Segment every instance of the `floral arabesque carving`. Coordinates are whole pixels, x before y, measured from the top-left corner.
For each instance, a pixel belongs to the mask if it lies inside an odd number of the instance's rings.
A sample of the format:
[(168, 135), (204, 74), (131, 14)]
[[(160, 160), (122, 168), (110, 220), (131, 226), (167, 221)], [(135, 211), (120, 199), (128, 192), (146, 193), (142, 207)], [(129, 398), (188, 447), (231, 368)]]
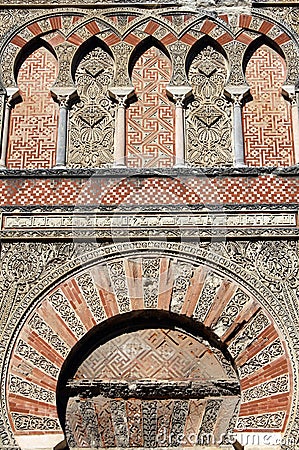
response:
[(195, 57), (190, 67), (188, 77), (193, 88), (194, 100), (187, 106), (186, 123), (187, 153), (187, 161), (193, 165), (209, 166), (226, 165), (232, 165), (231, 130), (231, 106), (223, 93), (223, 89), (226, 81), (227, 75), (226, 65), (223, 56), (219, 53), (211, 46), (207, 46)]
[(89, 52), (81, 61), (75, 73), (75, 81), (80, 99), (80, 102), (74, 106), (70, 114), (70, 132), (68, 158), (68, 165), (72, 167), (98, 167), (104, 164), (111, 163), (113, 159), (113, 151), (115, 120), (115, 106), (107, 95), (108, 88), (111, 84), (114, 72), (114, 66), (112, 58), (103, 50), (99, 46), (97, 48)]

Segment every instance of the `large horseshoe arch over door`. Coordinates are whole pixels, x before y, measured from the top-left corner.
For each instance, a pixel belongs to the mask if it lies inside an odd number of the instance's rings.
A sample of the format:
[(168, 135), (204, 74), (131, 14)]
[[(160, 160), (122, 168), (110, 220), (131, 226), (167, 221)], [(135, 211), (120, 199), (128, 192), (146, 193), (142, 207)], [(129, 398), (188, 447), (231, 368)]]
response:
[[(66, 403), (65, 430), (69, 448), (106, 448), (119, 447), (124, 448), (173, 447), (201, 445), (217, 446), (226, 441), (225, 436), (235, 428), (240, 400), (240, 384), (231, 359), (224, 346), (217, 337), (191, 319), (180, 320), (179, 315), (161, 311), (150, 310), (136, 312), (114, 320), (112, 324), (104, 330), (100, 327), (90, 333), (90, 338), (73, 350), (72, 355), (62, 371), (62, 379), (67, 380), (59, 395)], [(84, 357), (84, 353), (88, 355), (75, 371), (76, 367)], [(97, 348), (91, 351), (98, 344)]]

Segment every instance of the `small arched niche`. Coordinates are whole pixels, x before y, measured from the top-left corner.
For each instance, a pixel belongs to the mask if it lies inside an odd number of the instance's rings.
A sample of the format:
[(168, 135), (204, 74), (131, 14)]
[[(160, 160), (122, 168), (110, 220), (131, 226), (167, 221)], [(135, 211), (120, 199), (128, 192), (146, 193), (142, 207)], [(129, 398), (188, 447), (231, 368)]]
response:
[(127, 115), (127, 164), (131, 167), (171, 167), (174, 163), (175, 120), (174, 122), (175, 109), (174, 105), (168, 98), (166, 92), (166, 87), (171, 79), (172, 65), (167, 50), (157, 41), (151, 37), (140, 44), (135, 50), (131, 59), (131, 76), (135, 91), (137, 101), (128, 108)]
[(189, 81), (192, 87), (193, 97), (187, 107), (186, 118), (187, 161), (192, 165), (207, 166), (213, 166), (232, 165), (233, 160), (231, 136), (232, 108), (224, 94), (224, 88), (227, 78), (227, 63), (225, 54), (219, 45), (213, 40), (209, 38), (203, 38), (194, 45), (189, 54), (187, 60), (187, 71)]
[(36, 38), (36, 41), (25, 46), (18, 57), (15, 72), (22, 99), (22, 102), (16, 105), (12, 111), (10, 124), (9, 143), (7, 157), (7, 167), (11, 169), (17, 169), (26, 168), (31, 169), (52, 167), (55, 163), (56, 142), (57, 138), (58, 106), (51, 97), (50, 90), (58, 74), (58, 67), (56, 58), (52, 49), (46, 42)]
[(243, 120), (245, 151), (245, 160), (247, 165), (252, 166), (286, 166), (294, 164), (294, 152), (292, 131), (291, 107), (289, 102), (282, 97), (282, 87), (286, 77), (286, 64), (281, 50), (270, 41), (269, 42), (262, 39), (257, 39), (249, 48), (245, 57), (245, 61), (244, 68), (247, 81), (250, 87), (250, 91), (252, 98), (251, 102), (246, 103), (243, 109)]
[(70, 127), (69, 146), (67, 160), (67, 165), (71, 167), (99, 167), (113, 162), (115, 119), (115, 105), (108, 95), (108, 88), (112, 83), (114, 72), (114, 62), (111, 53), (105, 44), (94, 36), (79, 48), (74, 58), (73, 77), (79, 97), (79, 102), (72, 107), (70, 114)]

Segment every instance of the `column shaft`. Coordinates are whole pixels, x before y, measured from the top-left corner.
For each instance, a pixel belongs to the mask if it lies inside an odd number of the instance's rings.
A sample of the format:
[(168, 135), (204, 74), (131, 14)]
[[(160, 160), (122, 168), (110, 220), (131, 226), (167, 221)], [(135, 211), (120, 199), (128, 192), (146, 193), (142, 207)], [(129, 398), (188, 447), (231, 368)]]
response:
[(12, 105), (7, 100), (5, 107), (4, 119), (2, 137), (1, 153), (0, 166), (2, 168), (6, 168), (8, 146), (9, 142), (10, 121), (12, 108)]
[(291, 103), (292, 123), (293, 136), (294, 148), (294, 162), (295, 164), (299, 164), (299, 110), (299, 106), (297, 96), (299, 94), (295, 95), (292, 102)]
[(175, 166), (179, 167), (185, 165), (185, 146), (184, 123), (184, 114), (183, 103), (182, 99), (176, 99), (175, 122)]
[(244, 139), (243, 133), (242, 112), (242, 105), (240, 100), (236, 99), (234, 103), (234, 107), (233, 130), (234, 155), (234, 166), (239, 167), (245, 166), (245, 162)]
[(66, 163), (67, 144), (68, 140), (68, 118), (69, 108), (67, 103), (67, 99), (63, 99), (60, 101), (59, 110), (58, 132), (57, 141), (56, 158), (56, 162), (55, 167), (65, 167)]
[(126, 113), (125, 98), (119, 99), (117, 112), (116, 116), (115, 133), (115, 137), (114, 160), (114, 166), (125, 166), (126, 150)]

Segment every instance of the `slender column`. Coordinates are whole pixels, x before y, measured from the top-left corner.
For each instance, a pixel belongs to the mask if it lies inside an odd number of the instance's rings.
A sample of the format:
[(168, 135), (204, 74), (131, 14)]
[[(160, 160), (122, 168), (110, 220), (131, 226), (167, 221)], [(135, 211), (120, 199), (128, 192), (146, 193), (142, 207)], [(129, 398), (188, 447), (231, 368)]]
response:
[(126, 166), (126, 160), (125, 162), (126, 156), (126, 103), (127, 97), (125, 96), (122, 97), (118, 96), (118, 106), (116, 116), (115, 130), (114, 151), (114, 166)]
[(249, 93), (249, 86), (244, 84), (239, 86), (230, 85), (226, 86), (225, 91), (230, 97), (233, 102), (233, 130), (232, 135), (234, 158), (234, 167), (242, 167), (246, 166), (245, 161), (244, 136), (243, 131), (242, 110), (244, 97)]
[(242, 95), (234, 98), (233, 109), (233, 133), (234, 155), (234, 163), (235, 167), (240, 167), (245, 166), (245, 160), (244, 137), (243, 133), (242, 112)]
[(110, 95), (118, 102), (118, 105), (116, 114), (115, 127), (114, 150), (114, 166), (119, 167), (126, 166), (126, 103), (129, 97), (134, 91), (134, 87), (128, 86), (130, 87), (110, 87), (109, 90)]
[(168, 86), (167, 89), (168, 92), (172, 97), (175, 103), (175, 163), (174, 167), (184, 167), (186, 162), (185, 135), (185, 127), (184, 106), (184, 102), (187, 96), (191, 94), (191, 86)]
[(292, 124), (292, 128), (294, 147), (294, 162), (297, 166), (299, 163), (299, 116), (298, 93), (294, 93), (294, 95), (290, 97), (291, 104)]
[(75, 86), (53, 86), (51, 89), (51, 93), (55, 102), (59, 104), (58, 131), (57, 135), (56, 156), (55, 162), (54, 169), (62, 168), (66, 166), (67, 152), (68, 141), (69, 111), (71, 106), (75, 100), (78, 96)]
[(59, 110), (58, 131), (57, 142), (56, 155), (56, 159), (55, 168), (60, 168), (66, 166), (66, 159), (68, 136), (68, 127), (69, 105), (69, 96), (61, 96), (57, 98), (59, 105)]
[(186, 95), (184, 95), (174, 97), (176, 109), (175, 110), (175, 167), (181, 167), (185, 166), (185, 133), (184, 114), (183, 103)]
[(6, 99), (5, 109), (4, 114), (4, 118), (2, 136), (1, 152), (0, 167), (2, 168), (6, 168), (8, 146), (9, 142), (10, 121), (11, 117), (11, 112), (14, 106), (11, 102), (10, 99)]

